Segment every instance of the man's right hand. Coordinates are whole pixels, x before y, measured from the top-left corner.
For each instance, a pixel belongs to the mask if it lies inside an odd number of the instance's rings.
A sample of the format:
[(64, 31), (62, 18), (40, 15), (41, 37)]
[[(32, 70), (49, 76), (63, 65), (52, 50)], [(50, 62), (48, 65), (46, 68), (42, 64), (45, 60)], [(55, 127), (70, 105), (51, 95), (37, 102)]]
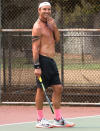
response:
[(42, 73), (41, 69), (39, 68), (40, 69), (36, 69), (35, 68), (34, 73), (37, 77), (40, 77)]

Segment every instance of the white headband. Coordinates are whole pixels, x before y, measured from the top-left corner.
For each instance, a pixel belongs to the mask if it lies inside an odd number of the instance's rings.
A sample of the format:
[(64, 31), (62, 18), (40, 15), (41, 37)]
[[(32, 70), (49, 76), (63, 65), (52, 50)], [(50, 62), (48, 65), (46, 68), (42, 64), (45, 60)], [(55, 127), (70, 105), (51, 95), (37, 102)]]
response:
[(39, 8), (40, 8), (44, 6), (50, 6), (51, 8), (51, 4), (48, 2), (42, 2), (41, 4), (40, 2)]

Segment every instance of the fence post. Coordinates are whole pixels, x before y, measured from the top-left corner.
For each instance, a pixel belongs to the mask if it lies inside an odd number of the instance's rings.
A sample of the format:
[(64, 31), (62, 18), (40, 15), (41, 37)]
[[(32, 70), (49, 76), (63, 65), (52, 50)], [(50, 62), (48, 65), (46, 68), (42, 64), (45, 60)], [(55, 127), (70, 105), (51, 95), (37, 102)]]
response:
[[(12, 69), (11, 64), (12, 66), (11, 60), (12, 62), (11, 58), (12, 60), (11, 55), (12, 57), (12, 48), (11, 35), (8, 39), (9, 43), (9, 49), (8, 58), (9, 56), (8, 61), (8, 66), (9, 78), (8, 82), (10, 87), (11, 87), (11, 82), (12, 74), (12, 70), (11, 72)], [(7, 35), (8, 35), (8, 34), (7, 33)]]
[[(63, 32), (61, 32), (61, 81), (64, 88), (64, 51), (63, 38)], [(64, 12), (63, 8), (63, 4), (62, 3), (61, 10), (61, 16), (62, 20), (61, 23), (62, 21), (61, 26), (62, 24), (61, 28), (63, 29), (63, 10)]]
[[(1, 54), (2, 53), (1, 46), (1, 31), (0, 34), (0, 104), (1, 102), (1, 57), (2, 59)], [(1, 0), (0, 1), (0, 30), (1, 28)]]

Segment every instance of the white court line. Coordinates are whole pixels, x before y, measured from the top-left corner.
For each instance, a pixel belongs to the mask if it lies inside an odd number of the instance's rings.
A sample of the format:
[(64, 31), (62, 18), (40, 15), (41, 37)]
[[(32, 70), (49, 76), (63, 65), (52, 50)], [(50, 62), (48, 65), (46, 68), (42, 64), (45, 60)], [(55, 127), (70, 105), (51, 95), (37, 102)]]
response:
[(84, 116), (80, 117), (68, 118), (66, 119), (82, 119), (94, 117), (100, 117), (100, 115), (94, 115), (92, 116)]
[(37, 121), (32, 121), (30, 122), (23, 122), (17, 123), (5, 124), (0, 125), (0, 127), (5, 126), (17, 125), (26, 124), (35, 123)]
[[(22, 122), (18, 123), (6, 124), (0, 125), (0, 127), (7, 126), (19, 125), (24, 124), (28, 124), (35, 123), (37, 121), (33, 121), (29, 122)], [(91, 116), (84, 116), (80, 117), (68, 118), (64, 118), (67, 119), (83, 119), (87, 118), (100, 117), (100, 115), (95, 115)], [(49, 120), (52, 121), (54, 120)]]

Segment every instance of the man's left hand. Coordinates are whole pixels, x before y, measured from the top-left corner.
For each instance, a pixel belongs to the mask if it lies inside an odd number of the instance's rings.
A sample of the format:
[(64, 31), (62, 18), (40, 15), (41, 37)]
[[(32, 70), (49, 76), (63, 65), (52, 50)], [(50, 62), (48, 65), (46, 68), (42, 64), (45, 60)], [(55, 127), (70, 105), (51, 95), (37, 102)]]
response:
[(48, 17), (47, 22), (48, 27), (49, 27), (53, 32), (55, 27), (56, 29), (56, 24), (53, 18), (52, 17)]

